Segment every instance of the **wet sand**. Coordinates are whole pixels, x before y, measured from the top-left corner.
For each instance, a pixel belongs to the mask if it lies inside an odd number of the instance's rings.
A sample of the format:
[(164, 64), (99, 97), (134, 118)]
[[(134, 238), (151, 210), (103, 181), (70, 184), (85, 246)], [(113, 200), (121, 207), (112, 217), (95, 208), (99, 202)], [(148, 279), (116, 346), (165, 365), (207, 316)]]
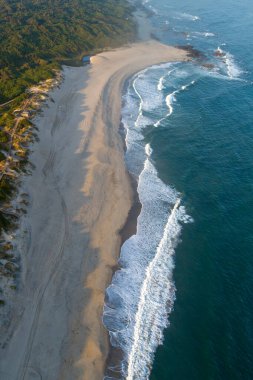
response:
[(121, 231), (128, 217), (134, 197), (130, 179), (124, 164), (124, 145), (119, 132), (122, 92), (125, 81), (135, 73), (154, 64), (188, 59), (187, 53), (183, 50), (163, 45), (156, 41), (138, 43), (93, 56), (91, 66), (64, 69), (64, 83), (50, 94), (53, 99), (37, 118), (35, 123), (39, 130), (39, 143), (34, 145), (31, 161), (35, 166), (31, 176), (24, 178), (22, 188), (28, 193), (30, 201), (26, 216), (22, 220), (20, 228), (19, 248), (22, 253), (22, 283), (15, 302), (14, 312), (9, 327), (1, 336), (0, 373), (5, 380), (28, 379), (69, 379), (102, 380), (109, 348), (108, 335), (102, 324), (102, 314), (105, 290), (109, 283), (118, 258), (121, 241)]

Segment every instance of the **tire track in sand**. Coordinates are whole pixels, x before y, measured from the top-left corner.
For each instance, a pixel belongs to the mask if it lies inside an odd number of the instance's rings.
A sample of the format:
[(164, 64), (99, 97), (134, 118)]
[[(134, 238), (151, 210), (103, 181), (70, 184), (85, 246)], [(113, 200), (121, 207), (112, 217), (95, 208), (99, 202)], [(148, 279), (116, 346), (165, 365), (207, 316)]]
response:
[[(31, 367), (29, 365), (32, 349), (33, 344), (37, 329), (44, 296), (53, 278), (56, 273), (58, 266), (62, 258), (64, 252), (64, 248), (69, 236), (69, 224), (68, 211), (66, 203), (64, 198), (60, 191), (55, 176), (54, 178), (53, 168), (55, 157), (56, 156), (55, 145), (53, 144), (51, 148), (47, 159), (42, 170), (45, 180), (49, 174), (53, 176), (53, 190), (57, 192), (60, 202), (64, 219), (64, 227), (63, 236), (59, 248), (58, 252), (56, 256), (50, 260), (47, 267), (52, 268), (46, 280), (39, 290), (38, 294), (36, 298), (37, 302), (34, 306), (35, 308), (33, 315), (32, 325), (30, 330), (28, 340), (25, 349), (24, 358), (23, 362), (20, 367), (17, 380), (25, 380), (27, 372)], [(53, 124), (51, 132), (54, 132), (50, 135), (54, 135), (55, 131), (55, 124)]]
[(68, 238), (69, 233), (68, 210), (65, 201), (58, 188), (55, 188), (58, 194), (61, 201), (61, 205), (64, 217), (64, 231), (62, 241), (58, 253), (54, 259), (50, 262), (48, 266), (52, 268), (44, 285), (40, 287), (40, 289), (37, 298), (37, 302), (35, 308), (33, 320), (25, 350), (24, 358), (23, 362), (20, 367), (18, 378), (18, 380), (24, 380), (29, 366), (29, 362), (31, 354), (33, 342), (35, 337), (39, 319), (39, 317), (42, 306), (44, 295), (48, 288), (50, 283), (52, 280), (55, 274), (61, 259), (63, 255), (65, 244)]

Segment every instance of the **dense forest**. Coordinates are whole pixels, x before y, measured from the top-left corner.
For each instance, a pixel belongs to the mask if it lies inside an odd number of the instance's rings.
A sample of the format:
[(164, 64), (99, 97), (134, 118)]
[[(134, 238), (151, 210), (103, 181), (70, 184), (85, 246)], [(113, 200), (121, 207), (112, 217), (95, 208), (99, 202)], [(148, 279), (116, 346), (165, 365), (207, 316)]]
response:
[(120, 0), (0, 0), (0, 103), (6, 102), (22, 93), (26, 87), (47, 77), (52, 73), (52, 68), (70, 58), (75, 58), (82, 54), (93, 52), (105, 47), (118, 44), (133, 39), (134, 25), (130, 16), (131, 12), (130, 6), (126, 1)]
[[(60, 70), (61, 64), (78, 65), (82, 64), (82, 56), (89, 54), (93, 54), (109, 47), (114, 47), (133, 40), (135, 35), (135, 26), (131, 15), (133, 10), (131, 6), (124, 0), (0, 0), (0, 278), (14, 279), (18, 268), (17, 259), (18, 255), (13, 254), (12, 237), (12, 232), (18, 224), (19, 217), (24, 212), (27, 203), (26, 194), (20, 194), (15, 206), (11, 202), (16, 191), (20, 173), (29, 170), (28, 160), (30, 143), (36, 139), (36, 130), (32, 120), (42, 101), (47, 98), (47, 90), (60, 83), (61, 77)], [(0, 296), (0, 306), (4, 304), (4, 300)], [(14, 282), (10, 287), (15, 288)], [(3, 287), (0, 286), (0, 295)]]

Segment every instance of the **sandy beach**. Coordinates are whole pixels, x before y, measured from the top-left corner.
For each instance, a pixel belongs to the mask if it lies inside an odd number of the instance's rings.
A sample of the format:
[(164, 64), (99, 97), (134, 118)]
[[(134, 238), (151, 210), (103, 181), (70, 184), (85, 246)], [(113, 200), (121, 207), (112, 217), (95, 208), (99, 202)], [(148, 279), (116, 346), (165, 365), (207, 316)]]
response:
[(64, 82), (49, 95), (52, 99), (43, 110), (42, 114), (36, 117), (35, 123), (38, 128), (39, 143), (34, 144), (31, 159), (34, 168), (31, 175), (24, 178), (22, 187), (29, 197), (29, 204), (26, 216), (21, 220), (19, 245), (22, 257), (22, 279), (9, 328), (1, 335), (0, 377), (6, 380), (40, 379), (47, 380), (65, 379), (102, 380), (108, 351), (108, 335), (101, 322), (105, 289), (109, 283), (118, 257), (121, 241), (119, 232), (124, 225), (131, 207), (133, 194), (129, 177), (124, 164), (123, 142), (119, 134), (121, 99), (124, 84), (129, 77), (148, 66), (159, 63), (189, 59), (184, 50), (163, 45), (156, 41), (146, 41), (99, 54), (92, 58), (91, 65), (77, 68), (64, 67)]

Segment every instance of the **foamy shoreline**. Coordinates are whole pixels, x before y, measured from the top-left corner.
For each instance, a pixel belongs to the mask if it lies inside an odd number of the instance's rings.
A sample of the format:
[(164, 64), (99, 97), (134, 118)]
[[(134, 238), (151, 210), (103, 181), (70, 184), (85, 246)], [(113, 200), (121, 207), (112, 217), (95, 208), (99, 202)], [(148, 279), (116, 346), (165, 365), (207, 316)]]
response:
[(22, 220), (20, 246), (23, 250), (22, 273), (22, 285), (17, 298), (13, 318), (7, 331), (3, 332), (1, 342), (3, 347), (0, 360), (0, 370), (8, 379), (26, 379), (36, 376), (51, 379), (102, 379), (109, 347), (107, 334), (101, 321), (105, 290), (111, 279), (113, 269), (117, 262), (121, 241), (119, 232), (126, 220), (131, 206), (133, 193), (124, 162), (124, 150), (119, 131), (122, 89), (125, 81), (135, 73), (151, 65), (171, 61), (188, 60), (187, 53), (182, 50), (166, 46), (154, 41), (135, 44), (98, 55), (92, 59), (91, 67), (64, 68), (64, 81), (60, 88), (53, 91), (51, 95), (54, 100), (36, 120), (40, 141), (35, 147), (30, 161), (36, 166), (31, 176), (24, 179), (23, 187), (29, 193), (30, 203), (27, 214)]

